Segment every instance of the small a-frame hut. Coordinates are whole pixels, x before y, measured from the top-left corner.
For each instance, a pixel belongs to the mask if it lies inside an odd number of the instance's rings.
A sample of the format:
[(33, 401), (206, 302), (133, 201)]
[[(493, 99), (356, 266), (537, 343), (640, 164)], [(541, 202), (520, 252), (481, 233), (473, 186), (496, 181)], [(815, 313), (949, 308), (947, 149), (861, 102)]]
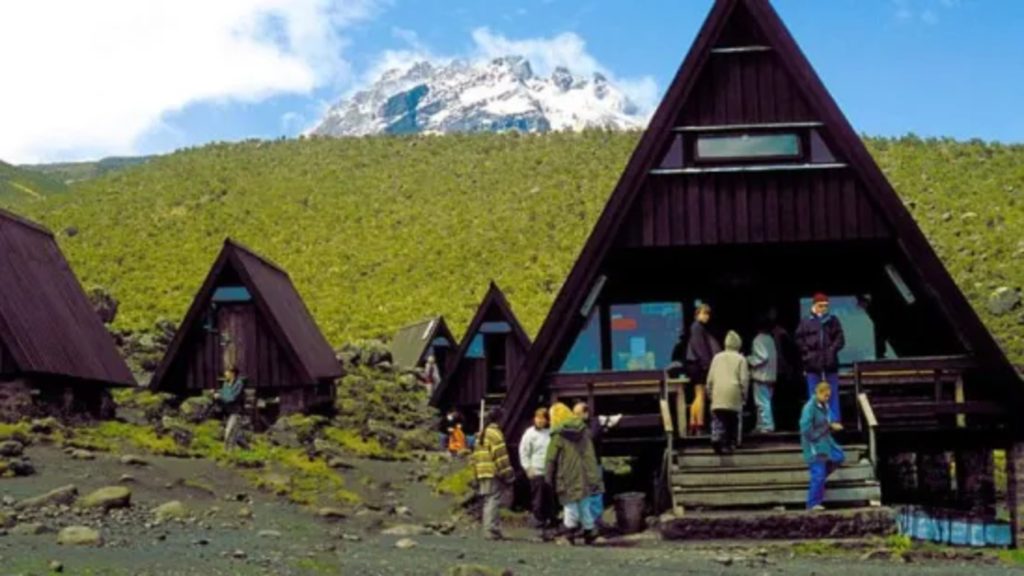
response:
[(443, 316), (437, 316), (401, 328), (397, 331), (392, 341), (390, 349), (395, 366), (408, 370), (422, 367), (429, 356), (434, 355), (440, 374), (445, 374), (448, 366), (448, 359), (456, 345), (456, 341), (446, 323)]
[(332, 402), (335, 392), (334, 381), (343, 374), (341, 366), (286, 272), (275, 264), (228, 238), (184, 318), (151, 382), (152, 389), (186, 396), (221, 387), (224, 369), (234, 365), (259, 400), (276, 401), (281, 414), (311, 410)]
[(466, 419), (467, 430), (475, 431), (479, 428), (478, 416), (482, 400), (488, 407), (502, 403), (530, 346), (530, 340), (512, 310), (505, 296), (498, 286), (492, 282), (461, 340), (458, 349), (450, 361), (446, 375), (433, 393), (430, 401), (431, 405), (445, 411), (455, 406)]
[(135, 380), (59, 248), (52, 231), (0, 208), (0, 385), (10, 386), (19, 383), (36, 391), (46, 400), (56, 401), (64, 412), (87, 411), (99, 416), (105, 415), (105, 390), (109, 387), (135, 385)]
[[(829, 485), (827, 505), (856, 505), (870, 502), (939, 504), (987, 512), (994, 506), (992, 450), (1007, 450), (1013, 532), (1024, 538), (1024, 421), (1013, 416), (1024, 406), (1023, 384), (767, 0), (717, 0), (632, 156), (544, 322), (506, 400), (506, 436), (516, 439), (535, 405), (554, 398), (585, 398), (599, 413), (624, 412), (620, 430), (605, 438), (605, 452), (641, 456), (658, 479), (656, 494), (670, 494), (674, 505), (711, 508), (801, 506), (807, 489), (797, 436), (745, 437), (743, 449), (727, 462), (708, 451), (707, 438), (687, 438), (682, 387), (663, 374), (678, 336), (691, 321), (695, 303), (710, 302), (718, 330), (736, 329), (749, 343), (757, 318), (773, 307), (782, 325), (792, 331), (817, 290), (829, 293), (846, 329), (846, 346), (841, 354), (841, 400), (851, 458)], [(950, 476), (950, 457), (957, 459), (955, 482)], [(909, 472), (893, 461), (913, 462)]]

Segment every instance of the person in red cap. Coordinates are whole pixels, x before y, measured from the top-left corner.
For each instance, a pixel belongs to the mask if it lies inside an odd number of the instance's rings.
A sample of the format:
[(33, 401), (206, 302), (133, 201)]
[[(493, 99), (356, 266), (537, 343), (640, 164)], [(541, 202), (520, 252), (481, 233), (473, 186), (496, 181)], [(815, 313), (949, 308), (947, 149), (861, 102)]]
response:
[(829, 312), (829, 300), (826, 294), (820, 292), (813, 295), (810, 315), (801, 320), (795, 335), (795, 339), (800, 350), (808, 391), (808, 399), (814, 399), (816, 386), (821, 382), (828, 382), (831, 389), (831, 396), (829, 402), (829, 412), (830, 422), (841, 423), (838, 383), (839, 353), (845, 345), (845, 338), (842, 326), (838, 318)]

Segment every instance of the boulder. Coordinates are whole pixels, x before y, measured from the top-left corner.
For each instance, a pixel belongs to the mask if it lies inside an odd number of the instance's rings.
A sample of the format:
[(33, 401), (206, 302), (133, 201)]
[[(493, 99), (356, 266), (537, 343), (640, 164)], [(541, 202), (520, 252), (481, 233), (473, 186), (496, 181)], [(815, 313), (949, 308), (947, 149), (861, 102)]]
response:
[(87, 296), (91, 305), (103, 323), (109, 325), (115, 320), (119, 307), (119, 303), (107, 289), (98, 286), (88, 289)]
[(401, 524), (385, 529), (380, 533), (383, 535), (405, 537), (416, 536), (429, 534), (433, 531), (427, 527), (410, 524)]
[(90, 509), (95, 508), (106, 510), (129, 507), (131, 504), (131, 490), (123, 486), (108, 486), (96, 490), (82, 498), (77, 503), (79, 507)]
[(193, 396), (185, 400), (180, 406), (179, 410), (182, 418), (190, 422), (197, 423), (204, 421), (210, 415), (213, 405), (213, 399), (208, 396)]
[(22, 443), (15, 440), (7, 440), (0, 443), (0, 456), (5, 457), (13, 457), (20, 456), (24, 450), (24, 446)]
[(83, 546), (100, 546), (103, 542), (101, 534), (95, 529), (84, 526), (68, 526), (60, 531), (58, 535), (57, 542), (62, 545)]
[(259, 538), (278, 539), (282, 536), (281, 532), (274, 530), (260, 530), (257, 535)]
[(347, 512), (338, 508), (330, 507), (324, 507), (317, 510), (317, 515), (322, 518), (329, 520), (339, 520), (347, 518), (348, 516)]
[(95, 459), (95, 454), (89, 450), (81, 449), (74, 449), (70, 454), (70, 458), (78, 460), (86, 460), (86, 461)]
[(402, 538), (395, 543), (395, 547), (399, 549), (410, 549), (415, 547), (419, 544), (416, 541), (410, 538)]
[(0, 512), (0, 529), (10, 528), (15, 525), (15, 519), (13, 516)]
[(987, 302), (987, 307), (990, 313), (997, 316), (1003, 315), (1009, 313), (1021, 304), (1021, 295), (1020, 291), (1004, 286), (1002, 286), (993, 291), (990, 295)]
[(146, 466), (150, 463), (148, 461), (139, 456), (130, 454), (124, 454), (120, 459), (120, 463), (124, 465), (135, 466)]
[(30, 431), (34, 434), (49, 435), (54, 433), (62, 427), (59, 421), (53, 417), (47, 417), (45, 418), (35, 419), (30, 422)]
[(32, 509), (54, 505), (70, 505), (75, 501), (78, 495), (78, 488), (74, 485), (66, 485), (41, 495), (20, 501), (14, 507), (19, 510)]
[(165, 522), (169, 520), (174, 520), (183, 519), (189, 516), (190, 512), (184, 504), (176, 499), (165, 503), (155, 508), (153, 512), (156, 520), (160, 522)]
[(29, 460), (22, 458), (18, 458), (10, 461), (6, 463), (7, 470), (15, 476), (21, 477), (35, 475), (35, 469)]
[(18, 523), (11, 531), (11, 535), (22, 536), (27, 536), (44, 534), (50, 531), (49, 527), (37, 522)]

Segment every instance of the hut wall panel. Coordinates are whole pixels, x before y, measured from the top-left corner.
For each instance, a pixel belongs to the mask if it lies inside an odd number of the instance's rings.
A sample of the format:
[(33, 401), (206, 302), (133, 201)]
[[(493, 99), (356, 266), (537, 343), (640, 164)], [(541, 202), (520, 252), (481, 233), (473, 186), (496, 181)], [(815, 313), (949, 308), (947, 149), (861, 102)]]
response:
[(686, 125), (740, 124), (762, 122), (785, 122), (813, 120), (808, 107), (800, 91), (779, 63), (776, 54), (769, 52), (711, 56), (695, 84), (690, 99), (680, 114), (679, 121)]
[(627, 246), (661, 247), (666, 246), (829, 241), (882, 238), (890, 236), (889, 228), (860, 185), (847, 172), (831, 170), (796, 174), (714, 174), (675, 176), (652, 176), (648, 180), (626, 223), (620, 242)]

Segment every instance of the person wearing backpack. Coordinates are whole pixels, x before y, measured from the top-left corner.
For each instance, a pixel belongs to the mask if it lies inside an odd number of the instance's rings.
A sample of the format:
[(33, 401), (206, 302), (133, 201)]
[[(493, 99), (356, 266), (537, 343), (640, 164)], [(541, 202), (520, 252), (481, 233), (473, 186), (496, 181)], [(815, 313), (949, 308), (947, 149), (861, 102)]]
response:
[(482, 526), (485, 538), (492, 540), (499, 540), (504, 538), (500, 528), (499, 508), (506, 493), (510, 490), (515, 478), (515, 473), (507, 449), (506, 442), (499, 423), (503, 415), (501, 407), (495, 407), (489, 412), (485, 421), (485, 427), (472, 455), (473, 468), (478, 487), (478, 494), (483, 499)]

